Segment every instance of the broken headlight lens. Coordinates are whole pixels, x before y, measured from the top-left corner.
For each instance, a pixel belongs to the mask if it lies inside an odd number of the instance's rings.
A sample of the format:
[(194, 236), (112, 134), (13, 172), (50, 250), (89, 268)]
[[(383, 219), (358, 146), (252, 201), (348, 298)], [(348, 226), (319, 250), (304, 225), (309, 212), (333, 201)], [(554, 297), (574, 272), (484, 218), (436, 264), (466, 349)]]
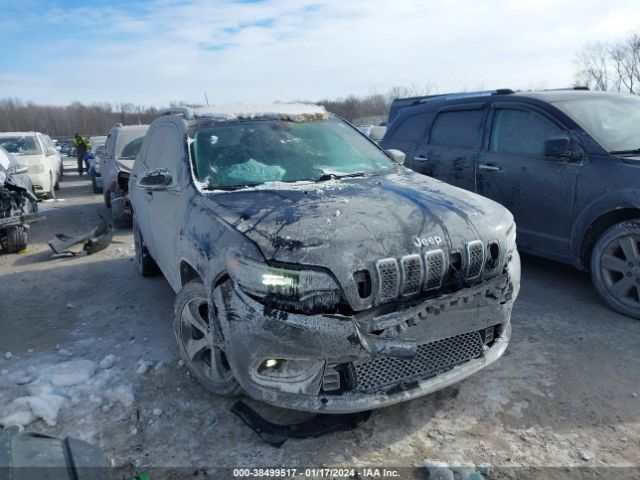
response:
[(264, 303), (276, 308), (310, 314), (330, 311), (336, 308), (340, 300), (340, 289), (335, 281), (328, 273), (312, 270), (296, 270), (270, 266), (264, 263), (230, 255), (227, 259), (228, 272), (244, 292)]

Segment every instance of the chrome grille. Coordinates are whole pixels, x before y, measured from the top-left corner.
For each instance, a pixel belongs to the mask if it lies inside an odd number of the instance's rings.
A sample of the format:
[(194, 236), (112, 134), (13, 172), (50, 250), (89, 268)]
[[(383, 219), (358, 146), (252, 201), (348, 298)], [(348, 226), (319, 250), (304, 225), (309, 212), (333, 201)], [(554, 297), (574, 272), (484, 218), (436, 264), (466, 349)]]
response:
[(419, 254), (409, 255), (401, 258), (402, 282), (402, 295), (406, 296), (415, 294), (420, 292), (422, 287), (423, 275), (422, 260)]
[(356, 390), (363, 391), (377, 390), (396, 385), (403, 382), (423, 380), (434, 376), (482, 355), (483, 349), (482, 339), (479, 332), (470, 332), (418, 346), (416, 358), (409, 360), (386, 358), (377, 358), (354, 365), (356, 376)]
[(399, 289), (399, 273), (398, 262), (393, 258), (389, 258), (376, 261), (376, 269), (378, 274), (379, 286), (379, 293), (378, 297), (381, 302), (389, 301), (398, 297)]
[(426, 274), (425, 279), (425, 290), (429, 290), (438, 288), (442, 285), (445, 269), (445, 261), (444, 252), (441, 250), (433, 250), (425, 253)]
[(485, 257), (485, 251), (483, 242), (480, 240), (476, 240), (466, 244), (466, 257), (467, 262), (466, 275), (467, 278), (475, 278), (480, 274), (484, 265)]

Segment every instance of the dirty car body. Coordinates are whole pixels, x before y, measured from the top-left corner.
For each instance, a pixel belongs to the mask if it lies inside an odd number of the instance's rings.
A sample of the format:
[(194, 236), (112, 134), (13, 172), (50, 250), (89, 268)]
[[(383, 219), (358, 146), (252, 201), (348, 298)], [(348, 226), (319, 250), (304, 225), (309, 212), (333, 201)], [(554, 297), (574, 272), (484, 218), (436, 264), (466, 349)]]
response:
[[(279, 406), (301, 410), (343, 413), (366, 410), (409, 400), (457, 382), (498, 359), (504, 353), (511, 335), (510, 313), (519, 289), (520, 265), (515, 245), (515, 226), (510, 212), (490, 200), (417, 174), (393, 162), (380, 148), (344, 121), (315, 106), (277, 104), (269, 108), (242, 111), (181, 108), (170, 110), (152, 123), (132, 172), (130, 184), (138, 265), (146, 275), (150, 261), (157, 265), (178, 295), (174, 328), (182, 357), (201, 382), (215, 392), (230, 394), (235, 388), (217, 388), (234, 382), (251, 397)], [(189, 306), (194, 282), (202, 285), (201, 304), (196, 310)], [(190, 335), (180, 325), (199, 325)]]
[(42, 215), (37, 212), (37, 198), (33, 192), (33, 186), (29, 177), (26, 173), (27, 167), (20, 167), (11, 154), (0, 146), (0, 250), (10, 253), (15, 253), (25, 248), (27, 244), (28, 232), (30, 223), (40, 220)]

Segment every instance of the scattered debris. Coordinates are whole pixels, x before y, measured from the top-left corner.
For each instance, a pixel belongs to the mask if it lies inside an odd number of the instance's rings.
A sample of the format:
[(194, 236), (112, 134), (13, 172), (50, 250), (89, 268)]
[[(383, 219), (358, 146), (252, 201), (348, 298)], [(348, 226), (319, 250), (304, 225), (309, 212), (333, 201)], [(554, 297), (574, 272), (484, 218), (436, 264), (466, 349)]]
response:
[(136, 371), (137, 374), (142, 375), (146, 373), (153, 365), (153, 363), (149, 361), (143, 360), (139, 360), (138, 365), (138, 367)]
[(287, 425), (276, 424), (268, 421), (245, 403), (239, 401), (232, 406), (231, 412), (235, 414), (265, 442), (278, 448), (289, 438), (301, 439), (306, 438), (316, 438), (329, 433), (350, 430), (356, 427), (361, 423), (369, 419), (372, 411), (367, 411), (350, 414), (317, 414), (309, 420), (299, 423)]
[(65, 362), (48, 367), (41, 371), (37, 376), (36, 383), (46, 384), (63, 387), (70, 386), (85, 382), (91, 378), (97, 369), (96, 363), (92, 361), (83, 359), (79, 360), (74, 360)]
[(11, 352), (9, 351), (8, 351), (4, 354), (4, 358), (8, 360), (12, 358), (13, 356)]
[[(55, 234), (54, 238), (49, 241), (48, 244), (55, 254), (60, 255), (66, 254), (72, 256), (78, 255), (83, 251), (88, 255), (95, 253), (104, 249), (111, 243), (113, 235), (113, 230), (110, 224), (109, 225), (101, 215), (101, 223), (94, 229), (88, 233), (80, 235), (74, 237), (70, 237), (64, 234)], [(82, 250), (71, 250), (71, 246), (82, 243)]]
[(65, 307), (65, 308), (70, 309), (75, 309), (76, 307), (76, 305), (72, 303), (68, 303)]
[(428, 476), (429, 480), (483, 480), (488, 477), (493, 473), (493, 467), (487, 464), (476, 465), (471, 462), (458, 462), (460, 461), (447, 462), (436, 459), (425, 459), (423, 462), (424, 467), (428, 470), (429, 474)]
[(160, 416), (162, 414), (162, 410), (159, 408), (154, 408), (152, 411), (153, 415), (158, 416)]
[(584, 450), (580, 450), (582, 451), (579, 451), (579, 457), (581, 460), (589, 462), (589, 461), (593, 460), (594, 457), (592, 453), (588, 451)]
[(110, 389), (105, 392), (105, 396), (109, 401), (114, 403), (117, 402), (121, 403), (125, 407), (131, 407), (133, 404), (135, 399), (132, 387), (130, 386), (120, 385), (112, 389)]
[(104, 370), (112, 368), (115, 363), (115, 355), (111, 354), (109, 354), (101, 360), (99, 364), (100, 368)]

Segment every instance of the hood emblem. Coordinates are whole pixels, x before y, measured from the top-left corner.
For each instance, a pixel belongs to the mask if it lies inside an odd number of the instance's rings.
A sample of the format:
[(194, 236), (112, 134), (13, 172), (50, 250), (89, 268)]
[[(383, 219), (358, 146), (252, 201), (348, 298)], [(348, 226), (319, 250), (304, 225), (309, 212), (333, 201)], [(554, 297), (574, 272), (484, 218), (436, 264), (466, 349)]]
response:
[(415, 237), (413, 242), (416, 247), (429, 246), (439, 246), (442, 244), (442, 240), (440, 236), (430, 236), (428, 237)]

